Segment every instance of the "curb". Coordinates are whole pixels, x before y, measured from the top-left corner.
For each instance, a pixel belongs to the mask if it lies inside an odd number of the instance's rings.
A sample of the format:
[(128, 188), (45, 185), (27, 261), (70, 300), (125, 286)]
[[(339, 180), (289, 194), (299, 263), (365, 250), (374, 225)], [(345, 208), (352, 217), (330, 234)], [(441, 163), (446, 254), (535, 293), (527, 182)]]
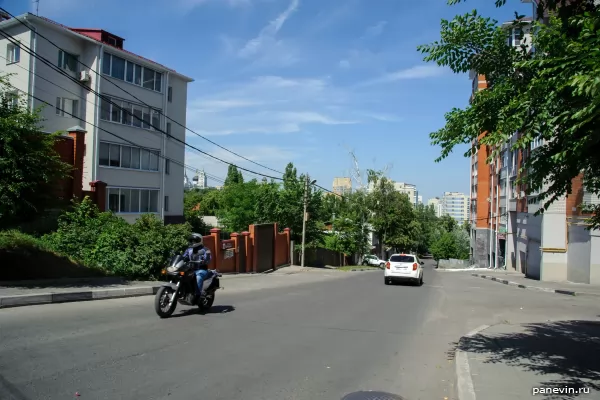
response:
[[(458, 400), (476, 400), (476, 397), (469, 364), (467, 352), (461, 350), (457, 348), (455, 351), (455, 358), (457, 381)], [(490, 327), (490, 325), (482, 325), (463, 336), (459, 339), (459, 343), (465, 339), (472, 337)]]
[(154, 295), (161, 285), (149, 287), (136, 287), (109, 289), (55, 293), (42, 293), (26, 295), (17, 295), (0, 297), (0, 308), (6, 308), (35, 305), (71, 302), (99, 300)]
[(546, 288), (542, 287), (525, 285), (492, 276), (479, 274), (472, 274), (472, 276), (490, 280), (507, 285), (525, 289), (544, 292), (551, 293), (573, 296), (589, 296), (600, 297), (600, 294), (596, 293), (571, 291), (572, 290), (556, 289)]

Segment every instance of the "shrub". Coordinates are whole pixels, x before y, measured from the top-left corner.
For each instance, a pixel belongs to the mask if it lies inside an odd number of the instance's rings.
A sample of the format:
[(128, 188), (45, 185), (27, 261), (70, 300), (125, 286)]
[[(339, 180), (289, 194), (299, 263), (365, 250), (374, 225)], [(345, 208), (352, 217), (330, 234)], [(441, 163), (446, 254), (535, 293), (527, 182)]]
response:
[(145, 279), (156, 277), (174, 251), (178, 251), (186, 245), (191, 229), (190, 224), (174, 225), (166, 225), (152, 214), (143, 215), (133, 225), (109, 212), (102, 212), (86, 197), (80, 204), (74, 204), (73, 210), (64, 214), (59, 221), (59, 227), (57, 231), (42, 238), (43, 244), (59, 253), (67, 255), (87, 265), (98, 267), (112, 274), (133, 279)]

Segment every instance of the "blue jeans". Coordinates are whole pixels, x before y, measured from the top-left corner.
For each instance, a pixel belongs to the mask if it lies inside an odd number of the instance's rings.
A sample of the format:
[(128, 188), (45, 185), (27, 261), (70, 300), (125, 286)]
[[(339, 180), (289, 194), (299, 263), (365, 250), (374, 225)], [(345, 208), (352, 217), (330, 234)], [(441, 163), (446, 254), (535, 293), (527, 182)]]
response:
[(197, 293), (200, 294), (202, 293), (202, 288), (204, 279), (205, 279), (208, 274), (208, 270), (199, 269), (195, 271), (195, 272), (197, 284)]

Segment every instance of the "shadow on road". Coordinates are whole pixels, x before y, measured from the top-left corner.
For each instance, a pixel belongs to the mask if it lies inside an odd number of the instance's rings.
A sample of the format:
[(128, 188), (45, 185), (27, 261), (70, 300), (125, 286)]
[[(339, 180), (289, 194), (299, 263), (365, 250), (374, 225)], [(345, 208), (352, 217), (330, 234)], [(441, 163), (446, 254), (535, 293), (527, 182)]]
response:
[[(600, 322), (580, 320), (540, 323), (533, 323), (516, 326), (515, 332), (503, 333), (488, 333), (484, 331), (470, 338), (464, 338), (454, 347), (469, 353), (484, 354), (484, 363), (502, 363), (533, 372), (537, 375), (542, 377), (540, 385), (557, 388), (589, 388), (591, 392), (600, 391)], [(580, 394), (574, 393), (561, 393), (559, 399), (575, 398)]]
[(198, 308), (191, 308), (183, 310), (180, 313), (171, 315), (171, 318), (186, 317), (186, 316), (195, 315), (218, 314), (229, 313), (235, 311), (235, 307), (230, 305), (215, 305), (210, 308), (207, 312), (203, 312)]

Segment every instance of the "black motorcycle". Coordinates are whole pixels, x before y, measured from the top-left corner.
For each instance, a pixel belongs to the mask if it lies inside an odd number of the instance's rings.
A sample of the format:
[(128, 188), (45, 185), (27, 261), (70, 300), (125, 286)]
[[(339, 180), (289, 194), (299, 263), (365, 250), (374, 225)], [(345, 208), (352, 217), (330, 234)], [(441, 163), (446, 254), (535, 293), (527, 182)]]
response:
[(202, 312), (206, 312), (212, 307), (215, 297), (215, 293), (220, 287), (220, 281), (219, 279), (222, 275), (216, 270), (208, 270), (208, 273), (203, 283), (204, 295), (198, 295), (196, 288), (197, 286), (195, 272), (201, 262), (192, 261), (181, 255), (174, 255), (171, 259), (168, 267), (162, 270), (162, 274), (167, 276), (171, 281), (162, 285), (158, 290), (155, 297), (155, 311), (162, 318), (166, 318), (172, 315), (175, 310), (177, 303), (190, 306), (198, 306)]

